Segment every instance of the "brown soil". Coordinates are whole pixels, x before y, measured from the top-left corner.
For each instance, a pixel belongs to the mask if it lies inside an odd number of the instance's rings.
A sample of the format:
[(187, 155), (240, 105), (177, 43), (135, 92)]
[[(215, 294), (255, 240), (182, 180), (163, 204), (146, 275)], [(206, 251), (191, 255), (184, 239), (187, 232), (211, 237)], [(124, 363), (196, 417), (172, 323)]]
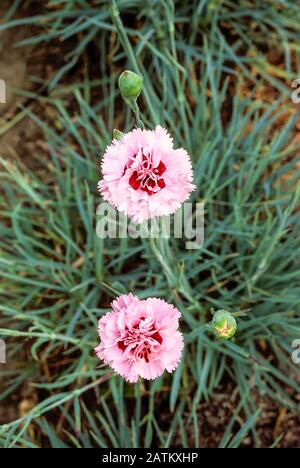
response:
[[(295, 413), (284, 408), (266, 396), (259, 395), (256, 390), (253, 395), (257, 405), (262, 411), (258, 419), (256, 427), (259, 447), (268, 448), (274, 445), (278, 448), (300, 448), (300, 416), (295, 415)], [(199, 405), (198, 410), (200, 441), (200, 448), (217, 448), (221, 442), (224, 432), (234, 413), (238, 404), (240, 397), (232, 382), (220, 386), (213, 397), (209, 402), (202, 401)], [(236, 434), (246, 421), (245, 416), (238, 416), (237, 421), (233, 428), (233, 434)], [(247, 448), (252, 448), (256, 446), (251, 433), (243, 441), (242, 447)], [(191, 427), (188, 439), (191, 447), (195, 446), (193, 427)], [(300, 396), (294, 395), (295, 401), (299, 402)]]
[[(16, 151), (18, 151), (25, 140), (30, 141), (35, 133), (34, 125), (30, 122), (28, 118), (23, 119), (19, 124), (13, 125), (9, 130), (9, 125), (21, 110), (21, 106), (25, 103), (25, 98), (19, 98), (13, 90), (23, 90), (28, 91), (32, 89), (33, 85), (29, 77), (28, 63), (33, 49), (30, 47), (18, 48), (14, 47), (14, 43), (23, 39), (31, 32), (26, 29), (18, 29), (5, 31), (0, 33), (0, 45), (1, 49), (0, 66), (1, 79), (5, 81), (7, 89), (6, 104), (0, 104), (0, 155), (5, 156), (10, 155)], [(0, 16), (6, 11), (10, 2), (7, 0), (1, 1)]]
[[(58, 69), (65, 65), (65, 56), (69, 51), (71, 44), (66, 41), (62, 47), (61, 43), (54, 41), (50, 44), (40, 44), (36, 46), (25, 46), (19, 47), (15, 45), (20, 41), (38, 34), (41, 30), (36, 26), (28, 26), (20, 28), (14, 28), (0, 33), (0, 49), (2, 53), (0, 59), (0, 78), (6, 82), (7, 92), (7, 104), (0, 104), (0, 156), (11, 159), (18, 160), (31, 169), (35, 169), (39, 166), (38, 161), (40, 157), (47, 157), (47, 145), (44, 139), (42, 130), (23, 110), (32, 112), (44, 121), (49, 122), (53, 116), (49, 116), (47, 107), (42, 100), (34, 99), (31, 94), (35, 94), (41, 97), (47, 97), (47, 83)], [(29, 15), (41, 14), (44, 7), (43, 2), (35, 2)], [(0, 19), (7, 10), (11, 2), (7, 0), (2, 0), (0, 7)], [(20, 92), (31, 92), (30, 96), (23, 96)]]

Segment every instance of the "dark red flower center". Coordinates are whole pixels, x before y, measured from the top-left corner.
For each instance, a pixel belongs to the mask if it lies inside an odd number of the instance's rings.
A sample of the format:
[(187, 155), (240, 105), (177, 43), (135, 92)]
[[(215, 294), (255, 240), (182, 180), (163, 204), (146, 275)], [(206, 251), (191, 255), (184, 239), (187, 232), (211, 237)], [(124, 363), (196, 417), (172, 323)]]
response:
[[(146, 331), (140, 330), (139, 325), (130, 330), (126, 329), (125, 335), (122, 339), (118, 341), (117, 346), (123, 353), (129, 345), (132, 353), (136, 352), (137, 357), (144, 360), (148, 363), (152, 351), (152, 347), (155, 343), (162, 344), (163, 340), (161, 335), (154, 326), (150, 326), (152, 327)], [(144, 318), (139, 319), (142, 321)]]
[[(142, 160), (138, 167), (132, 168), (132, 173), (129, 179), (129, 185), (135, 190), (141, 190), (147, 192), (151, 196), (163, 189), (166, 185), (164, 180), (162, 176), (166, 171), (166, 166), (162, 161), (155, 167), (152, 162), (151, 156), (147, 156), (143, 154), (142, 156)], [(126, 166), (124, 172), (124, 173), (131, 168)]]

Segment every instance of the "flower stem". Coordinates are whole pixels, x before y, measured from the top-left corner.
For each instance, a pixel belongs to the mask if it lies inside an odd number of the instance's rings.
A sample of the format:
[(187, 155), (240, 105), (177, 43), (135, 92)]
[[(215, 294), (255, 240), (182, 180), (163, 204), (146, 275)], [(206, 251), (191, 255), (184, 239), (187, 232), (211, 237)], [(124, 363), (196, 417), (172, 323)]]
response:
[(134, 113), (137, 125), (139, 128), (143, 129), (145, 128), (140, 116), (140, 112), (139, 107), (136, 101), (136, 100), (129, 102), (131, 108)]
[[(119, 37), (120, 42), (123, 47), (132, 68), (136, 73), (142, 75), (140, 68), (136, 59), (135, 55), (123, 24), (121, 19), (119, 9), (116, 0), (112, 0), (110, 6), (110, 11), (113, 22)], [(159, 124), (159, 117), (154, 106), (149, 93), (145, 85), (143, 92), (150, 114), (152, 117), (155, 124)]]

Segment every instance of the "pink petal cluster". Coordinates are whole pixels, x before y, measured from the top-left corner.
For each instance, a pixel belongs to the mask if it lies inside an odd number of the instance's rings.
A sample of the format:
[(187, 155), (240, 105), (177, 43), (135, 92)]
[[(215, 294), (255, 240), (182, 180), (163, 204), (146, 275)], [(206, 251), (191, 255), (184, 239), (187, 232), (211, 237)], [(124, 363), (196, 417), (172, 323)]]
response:
[(103, 179), (99, 182), (98, 187), (104, 199), (110, 203), (116, 208), (130, 217), (136, 222), (140, 223), (148, 219), (158, 216), (163, 216), (172, 214), (188, 199), (190, 194), (195, 188), (193, 184), (193, 172), (189, 154), (183, 149), (174, 149), (172, 140), (167, 131), (158, 125), (154, 131), (136, 129), (126, 134), (119, 140), (115, 140), (106, 150), (102, 164)]
[(149, 298), (145, 300), (140, 300), (132, 294), (118, 297), (112, 304), (112, 310), (99, 320), (98, 330), (101, 341), (96, 350), (97, 356), (129, 382), (136, 382), (139, 377), (147, 379), (154, 379), (160, 376), (166, 370), (171, 373), (177, 367), (181, 357), (184, 344), (182, 334), (178, 331), (179, 319), (181, 315), (179, 311), (171, 305), (160, 299), (154, 298)]

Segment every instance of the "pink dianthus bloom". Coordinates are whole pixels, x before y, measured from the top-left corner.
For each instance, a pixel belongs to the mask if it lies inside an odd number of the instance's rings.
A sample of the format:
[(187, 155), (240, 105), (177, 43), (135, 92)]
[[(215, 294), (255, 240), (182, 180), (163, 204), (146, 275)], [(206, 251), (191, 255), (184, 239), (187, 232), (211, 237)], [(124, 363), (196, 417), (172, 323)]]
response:
[(99, 182), (98, 187), (104, 199), (110, 203), (116, 208), (130, 217), (136, 222), (140, 223), (148, 219), (158, 216), (163, 216), (173, 214), (188, 199), (190, 194), (196, 188), (193, 184), (193, 172), (189, 154), (183, 149), (174, 149), (172, 140), (167, 131), (158, 125), (154, 131), (136, 129), (126, 134), (119, 140), (114, 140), (111, 145), (107, 147), (102, 164), (103, 179)]
[(112, 310), (102, 317), (99, 321), (98, 330), (101, 341), (99, 346), (95, 350), (98, 356), (116, 372), (132, 383), (137, 381), (139, 377), (152, 380), (162, 375), (165, 370), (172, 372), (177, 367), (181, 357), (184, 344), (182, 334), (178, 331), (179, 319), (181, 315), (179, 311), (171, 305), (160, 299), (152, 298), (145, 300), (140, 300), (132, 294), (118, 297), (112, 304)]

